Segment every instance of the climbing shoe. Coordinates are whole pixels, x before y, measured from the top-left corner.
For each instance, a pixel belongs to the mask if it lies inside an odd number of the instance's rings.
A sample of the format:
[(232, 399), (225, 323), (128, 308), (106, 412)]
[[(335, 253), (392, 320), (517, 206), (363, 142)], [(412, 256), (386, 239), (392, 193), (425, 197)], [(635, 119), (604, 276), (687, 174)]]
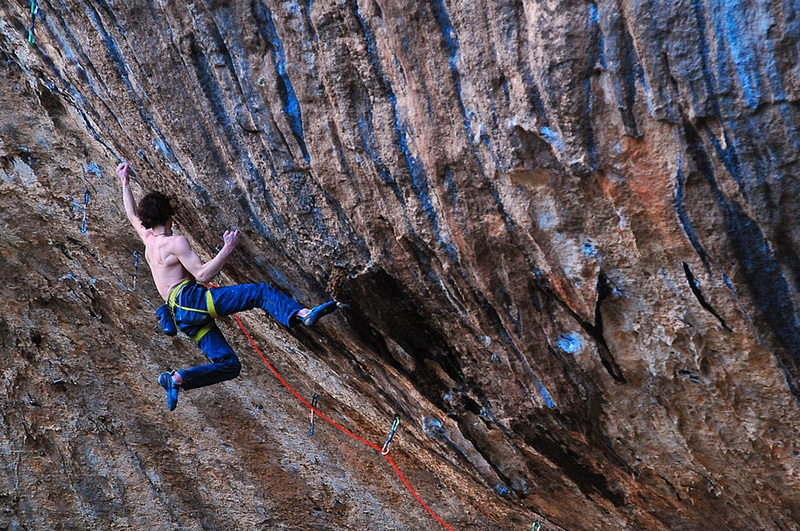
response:
[(159, 377), (159, 383), (166, 391), (166, 398), (167, 406), (170, 411), (174, 410), (177, 404), (179, 386), (174, 381), (170, 373), (164, 372)]
[(337, 303), (334, 299), (330, 301), (315, 307), (304, 317), (300, 319), (304, 325), (309, 327), (314, 325), (322, 317), (331, 313), (337, 309)]

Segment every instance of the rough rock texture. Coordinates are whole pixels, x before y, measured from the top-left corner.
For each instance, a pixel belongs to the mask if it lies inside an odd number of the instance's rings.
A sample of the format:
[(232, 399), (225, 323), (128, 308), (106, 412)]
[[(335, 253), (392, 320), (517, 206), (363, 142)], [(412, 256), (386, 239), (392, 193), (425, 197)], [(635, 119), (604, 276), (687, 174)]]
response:
[(179, 229), (210, 257), (226, 228), (236, 224), (247, 236), (222, 277), (224, 282), (270, 281), (309, 306), (332, 296), (351, 305), (312, 330), (285, 330), (256, 311), (243, 317), (281, 374), (307, 398), (318, 392), (321, 412), (380, 446), (396, 412), (403, 418), (390, 452), (423, 500), (453, 529), (526, 530), (539, 520), (547, 530), (800, 529), (800, 330), (800, 225), (797, 214), (800, 135), (800, 9), (795, 1), (358, 0), (284, 1), (42, 0), (29, 45), (30, 2), (11, 0), (0, 3), (0, 201), (2, 414), (0, 436), (0, 529), (354, 529), (434, 529), (440, 526), (408, 492), (386, 459), (319, 420), (310, 437), (308, 410), (278, 382), (229, 319), (222, 325), (244, 360), (240, 379), (181, 395), (177, 411), (167, 413), (157, 374), (203, 360), (191, 342), (154, 333), (157, 296), (134, 231), (125, 223), (114, 165), (131, 160), (137, 196), (155, 187), (180, 198)]

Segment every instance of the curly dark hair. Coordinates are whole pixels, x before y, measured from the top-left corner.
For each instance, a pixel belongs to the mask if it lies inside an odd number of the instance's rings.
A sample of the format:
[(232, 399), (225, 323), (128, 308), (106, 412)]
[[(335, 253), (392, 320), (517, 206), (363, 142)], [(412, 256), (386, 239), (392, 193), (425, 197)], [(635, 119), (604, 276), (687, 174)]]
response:
[(150, 192), (141, 199), (138, 206), (138, 215), (141, 222), (144, 227), (149, 229), (157, 226), (164, 225), (175, 212), (171, 204), (171, 198), (159, 192)]

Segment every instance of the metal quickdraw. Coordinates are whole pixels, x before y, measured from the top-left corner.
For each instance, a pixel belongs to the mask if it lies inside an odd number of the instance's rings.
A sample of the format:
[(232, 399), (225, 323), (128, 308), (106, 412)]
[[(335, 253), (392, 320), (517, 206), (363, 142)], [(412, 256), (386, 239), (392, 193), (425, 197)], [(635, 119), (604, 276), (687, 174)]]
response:
[(28, 43), (31, 45), (35, 45), (34, 31), (35, 27), (36, 17), (39, 11), (39, 6), (37, 0), (31, 0), (31, 24), (28, 33)]
[(314, 408), (316, 408), (318, 404), (318, 394), (314, 393), (312, 398), (311, 405), (312, 407), (310, 417), (310, 424), (309, 435), (312, 436), (314, 435), (315, 426), (314, 419)]
[(400, 416), (396, 414), (393, 421), (389, 435), (386, 441), (383, 446), (381, 453), (384, 456), (388, 454), (390, 444), (395, 434), (400, 422)]
[(139, 259), (141, 255), (138, 251), (134, 251), (133, 255), (134, 257), (133, 283), (133, 289), (135, 290), (137, 286), (137, 278)]
[(87, 214), (88, 206), (90, 199), (90, 193), (88, 189), (85, 192), (84, 200), (83, 217), (81, 233), (87, 233)]

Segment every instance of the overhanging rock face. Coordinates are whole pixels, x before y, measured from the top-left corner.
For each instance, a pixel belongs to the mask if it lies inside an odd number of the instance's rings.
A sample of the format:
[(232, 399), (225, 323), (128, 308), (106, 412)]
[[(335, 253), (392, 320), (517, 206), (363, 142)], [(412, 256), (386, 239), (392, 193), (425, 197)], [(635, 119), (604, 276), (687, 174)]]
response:
[(332, 420), (381, 446), (396, 412), (402, 420), (390, 453), (423, 501), (453, 529), (628, 529), (799, 529), (800, 330), (800, 223), (797, 218), (800, 139), (800, 11), (795, 2), (459, 1), (404, 2), (400, 0), (173, 2), (151, 0), (39, 2), (34, 26), (30, 2), (11, 0), (0, 5), (0, 191), (3, 316), (0, 320), (3, 378), (0, 441), (0, 529), (435, 529), (438, 525), (379, 454), (319, 419), (311, 437), (308, 410), (278, 382), (230, 319), (221, 324), (243, 361), (243, 374), (234, 381), (181, 394), (177, 411), (167, 413), (157, 374), (203, 362), (202, 354), (187, 339), (172, 339), (152, 331), (159, 301), (135, 233), (125, 220), (115, 165), (130, 160), (136, 196), (157, 188), (179, 199), (178, 228), (204, 257), (212, 257), (226, 227), (239, 226), (245, 235), (221, 282), (269, 281), (309, 306), (333, 297), (350, 305), (311, 330), (285, 330), (258, 311), (242, 317), (278, 373)]

